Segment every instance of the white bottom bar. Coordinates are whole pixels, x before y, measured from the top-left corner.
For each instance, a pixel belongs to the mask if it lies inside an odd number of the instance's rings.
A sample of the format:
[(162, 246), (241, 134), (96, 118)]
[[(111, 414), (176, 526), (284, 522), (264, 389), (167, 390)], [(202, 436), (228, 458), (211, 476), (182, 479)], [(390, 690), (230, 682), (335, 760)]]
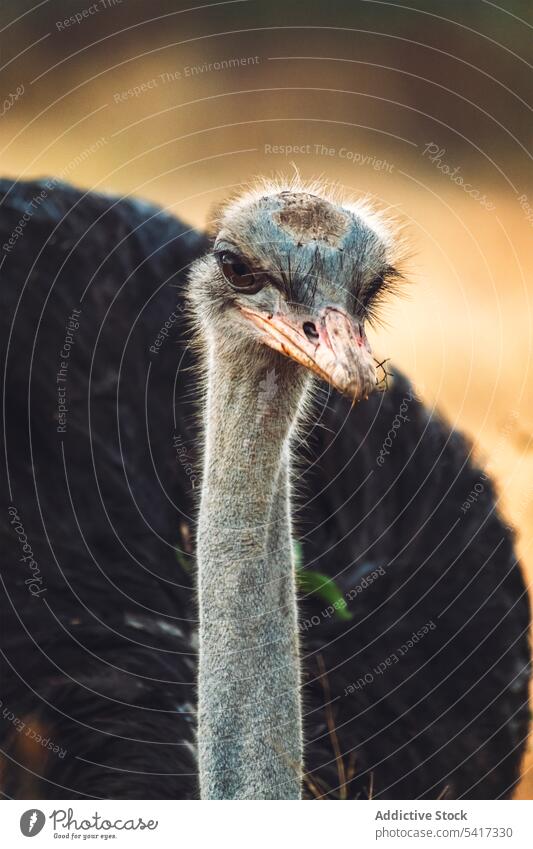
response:
[(58, 846), (67, 844), (172, 847), (189, 845), (203, 847), (227, 845), (234, 849), (285, 849), (290, 846), (311, 847), (321, 846), (366, 849), (370, 846), (395, 847), (431, 846), (440, 847), (452, 846), (532, 847), (533, 801), (425, 802), (401, 802), (353, 801), (342, 804), (291, 802), (113, 801), (60, 801), (39, 801), (33, 806), (27, 801), (7, 801), (0, 807), (0, 827), (6, 847), (28, 846), (28, 838), (36, 836), (36, 847)]

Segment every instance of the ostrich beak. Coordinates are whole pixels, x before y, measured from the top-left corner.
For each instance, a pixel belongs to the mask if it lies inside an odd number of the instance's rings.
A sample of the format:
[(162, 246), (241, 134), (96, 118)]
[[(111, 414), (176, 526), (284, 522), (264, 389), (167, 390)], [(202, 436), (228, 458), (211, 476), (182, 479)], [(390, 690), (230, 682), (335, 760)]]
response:
[(261, 341), (302, 365), (332, 385), (335, 389), (357, 401), (367, 397), (376, 385), (375, 366), (363, 327), (340, 307), (326, 307), (315, 314), (308, 316), (280, 313), (273, 314), (241, 306), (241, 312), (261, 333)]

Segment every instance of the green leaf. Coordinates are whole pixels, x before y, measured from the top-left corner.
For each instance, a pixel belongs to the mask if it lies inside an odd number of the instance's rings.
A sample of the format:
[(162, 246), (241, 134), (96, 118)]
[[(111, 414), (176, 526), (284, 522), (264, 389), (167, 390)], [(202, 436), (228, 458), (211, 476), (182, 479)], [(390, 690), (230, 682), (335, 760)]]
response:
[(177, 560), (179, 564), (184, 571), (189, 574), (192, 572), (193, 568), (194, 560), (193, 556), (187, 553), (176, 547), (175, 550)]
[(347, 603), (336, 582), (322, 573), (312, 570), (304, 570), (303, 565), (303, 548), (299, 541), (293, 539), (293, 553), (296, 572), (297, 587), (303, 592), (315, 595), (320, 598), (335, 609), (335, 614), (340, 620), (348, 621), (352, 619), (352, 613), (348, 610)]

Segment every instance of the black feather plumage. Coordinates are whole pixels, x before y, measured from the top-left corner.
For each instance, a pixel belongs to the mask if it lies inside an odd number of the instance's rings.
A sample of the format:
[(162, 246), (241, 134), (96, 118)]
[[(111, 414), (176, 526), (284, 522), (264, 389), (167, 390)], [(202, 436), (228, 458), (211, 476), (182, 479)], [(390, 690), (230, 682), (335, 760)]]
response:
[[(44, 183), (0, 183), (0, 243), (5, 246), (1, 270), (2, 363), (5, 367), (5, 505), (1, 527), (2, 611), (0, 720), (2, 793), (17, 798), (194, 798), (198, 795), (195, 756), (196, 611), (191, 546), (196, 505), (189, 467), (198, 474), (198, 429), (195, 414), (195, 356), (188, 344), (181, 288), (188, 265), (208, 247), (206, 238), (149, 204), (84, 193), (61, 184), (49, 190), (11, 247), (8, 241)], [(511, 794), (528, 732), (529, 612), (526, 590), (509, 531), (498, 514), (492, 484), (470, 461), (467, 441), (422, 406), (404, 377), (395, 373), (391, 388), (353, 409), (343, 397), (329, 396), (318, 428), (312, 430), (302, 463), (301, 499), (295, 518), (307, 567), (335, 578), (352, 618), (341, 618), (314, 594), (301, 600), (308, 795), (357, 798), (497, 798)], [(61, 433), (57, 380), (68, 320), (74, 308), (80, 311), (67, 363), (65, 431)], [(402, 403), (409, 410), (382, 465), (377, 460)], [(467, 511), (460, 508), (481, 479), (482, 489)], [(23, 539), (32, 551), (32, 569), (24, 558)], [(411, 635), (427, 627), (416, 643)]]

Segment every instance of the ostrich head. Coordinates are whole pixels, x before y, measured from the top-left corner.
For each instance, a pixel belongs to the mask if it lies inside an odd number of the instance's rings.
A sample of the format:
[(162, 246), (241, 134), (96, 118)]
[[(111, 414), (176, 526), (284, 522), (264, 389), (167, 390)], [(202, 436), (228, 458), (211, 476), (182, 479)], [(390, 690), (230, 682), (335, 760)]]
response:
[(227, 204), (216, 220), (216, 231), (212, 252), (196, 264), (192, 277), (191, 297), (205, 337), (213, 343), (212, 350), (217, 357), (242, 362), (247, 353), (259, 360), (266, 355), (264, 348), (273, 349), (312, 372), (355, 401), (367, 396), (376, 384), (374, 363), (365, 331), (365, 322), (374, 316), (377, 305), (400, 277), (396, 267), (398, 241), (382, 218), (365, 203), (345, 204), (319, 186), (293, 186), (264, 185)]
[[(262, 186), (227, 204), (218, 219), (212, 251), (193, 266), (189, 292), (204, 348), (207, 378), (204, 469), (197, 537), (200, 624), (198, 749), (201, 791), (204, 798), (299, 798), (303, 759), (297, 615), (291, 520), (291, 437), (306, 398), (309, 374), (314, 373), (354, 400), (367, 396), (375, 384), (375, 368), (365, 332), (365, 322), (397, 275), (390, 232), (367, 206), (343, 204), (317, 187), (292, 186)], [(276, 402), (257, 415), (258, 390), (273, 369), (276, 376)]]

